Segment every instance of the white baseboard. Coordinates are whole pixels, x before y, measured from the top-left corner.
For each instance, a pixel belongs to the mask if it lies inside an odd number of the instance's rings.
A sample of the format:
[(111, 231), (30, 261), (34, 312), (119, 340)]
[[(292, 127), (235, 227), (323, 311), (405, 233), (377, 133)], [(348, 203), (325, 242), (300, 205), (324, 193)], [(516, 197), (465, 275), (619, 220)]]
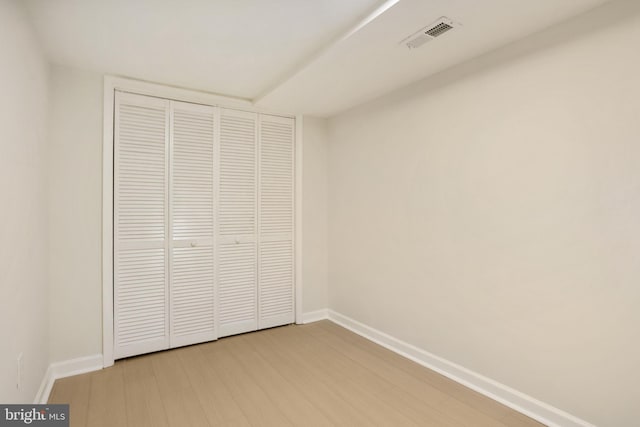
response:
[(457, 382), (540, 422), (550, 427), (596, 427), (591, 424), (572, 415), (500, 383), (431, 353), (400, 340), (332, 310), (328, 310), (328, 319), (341, 326), (417, 363), (441, 374)]
[(34, 400), (34, 404), (46, 404), (55, 380), (52, 376), (52, 369), (50, 365), (47, 369), (43, 378), (41, 384)]
[(34, 404), (46, 404), (54, 384), (55, 380), (71, 376), (98, 370), (103, 368), (103, 354), (97, 354), (89, 356), (53, 363), (49, 367), (46, 372), (38, 392), (34, 400)]
[(305, 324), (314, 322), (322, 320), (328, 319), (329, 313), (328, 309), (323, 309), (314, 311), (311, 312), (303, 313), (303, 322), (301, 323)]

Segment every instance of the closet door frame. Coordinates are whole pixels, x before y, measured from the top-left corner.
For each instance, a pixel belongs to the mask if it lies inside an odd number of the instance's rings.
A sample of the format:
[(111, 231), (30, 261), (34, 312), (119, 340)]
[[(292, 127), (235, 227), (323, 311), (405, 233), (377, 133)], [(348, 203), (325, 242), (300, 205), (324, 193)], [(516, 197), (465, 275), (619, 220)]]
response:
[(295, 175), (294, 186), (294, 259), (295, 281), (294, 279), (295, 322), (299, 324), (303, 323), (302, 301), (302, 204), (302, 116), (263, 110), (254, 106), (249, 100), (223, 96), (125, 78), (105, 75), (104, 82), (103, 111), (103, 151), (102, 186), (102, 347), (103, 368), (114, 364), (114, 233), (114, 128), (115, 92), (119, 91), (205, 105), (238, 109), (249, 112), (278, 115), (295, 119), (294, 166)]

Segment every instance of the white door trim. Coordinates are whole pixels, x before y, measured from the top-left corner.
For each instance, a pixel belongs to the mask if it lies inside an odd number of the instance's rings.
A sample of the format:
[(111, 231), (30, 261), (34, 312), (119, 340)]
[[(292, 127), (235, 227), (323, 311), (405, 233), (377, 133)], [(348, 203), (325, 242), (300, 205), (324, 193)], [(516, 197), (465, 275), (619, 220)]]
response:
[(102, 196), (102, 283), (103, 293), (102, 297), (103, 309), (102, 324), (103, 330), (103, 367), (114, 365), (114, 327), (113, 266), (113, 217), (114, 145), (113, 135), (114, 129), (114, 117), (115, 83), (105, 76), (103, 106), (103, 172), (102, 181), (103, 185)]
[(114, 96), (116, 90), (180, 101), (233, 108), (248, 111), (296, 118), (296, 133), (295, 150), (296, 154), (295, 171), (295, 262), (295, 298), (296, 302), (295, 315), (296, 323), (302, 323), (302, 296), (301, 263), (301, 226), (302, 214), (301, 209), (302, 179), (302, 117), (256, 108), (250, 100), (185, 89), (125, 78), (105, 75), (104, 80), (103, 113), (103, 153), (102, 188), (102, 293), (103, 367), (113, 366), (114, 362), (113, 287), (113, 178), (114, 166), (113, 162)]
[(302, 256), (302, 219), (302, 203), (303, 193), (302, 189), (303, 177), (303, 115), (297, 115), (294, 123), (295, 129), (294, 154), (295, 158), (294, 163), (295, 173), (294, 182), (294, 268), (295, 318), (296, 324), (304, 324), (303, 309), (303, 294), (302, 265), (303, 261)]

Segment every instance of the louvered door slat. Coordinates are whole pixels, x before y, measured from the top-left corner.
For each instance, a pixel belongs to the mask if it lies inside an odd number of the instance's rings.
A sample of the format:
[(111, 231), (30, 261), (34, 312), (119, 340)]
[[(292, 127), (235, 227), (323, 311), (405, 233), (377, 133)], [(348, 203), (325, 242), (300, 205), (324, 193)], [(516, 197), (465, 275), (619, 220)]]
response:
[(173, 249), (171, 293), (171, 348), (215, 339), (213, 272), (213, 249), (211, 245), (207, 247), (185, 247)]
[(223, 336), (290, 323), (294, 321), (294, 164), (294, 119), (179, 102), (131, 94), (116, 93), (114, 141), (114, 324), (116, 358), (211, 340)]
[(259, 302), (259, 329), (291, 323), (294, 321), (294, 256), (293, 247), (294, 209), (293, 196), (294, 170), (293, 166), (294, 152), (294, 123), (293, 119), (267, 115), (260, 115), (259, 194), (259, 272), (258, 276)]
[(256, 164), (257, 144), (257, 114), (225, 109), (221, 109), (220, 116), (218, 199), (218, 240), (216, 265), (217, 269), (219, 337), (257, 329), (257, 250), (256, 246), (257, 224), (256, 188), (257, 182)]
[(167, 231), (167, 164), (168, 130), (168, 101), (148, 97), (117, 92), (115, 109), (114, 222), (114, 357), (119, 358), (169, 348), (168, 317)]
[(214, 139), (215, 123), (213, 107), (171, 101), (172, 118), (171, 139), (171, 175), (170, 179), (171, 231), (170, 334), (172, 347), (182, 346), (215, 339), (214, 253), (213, 246), (214, 220)]

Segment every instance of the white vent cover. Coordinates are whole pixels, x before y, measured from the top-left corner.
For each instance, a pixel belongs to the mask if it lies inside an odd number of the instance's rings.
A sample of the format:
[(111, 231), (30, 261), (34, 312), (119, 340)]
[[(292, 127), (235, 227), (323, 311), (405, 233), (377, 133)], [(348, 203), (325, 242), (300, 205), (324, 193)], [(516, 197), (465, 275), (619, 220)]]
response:
[(438, 37), (451, 30), (459, 26), (459, 24), (446, 17), (441, 17), (433, 23), (423, 28), (401, 41), (400, 43), (405, 45), (410, 49), (414, 49), (419, 47), (431, 40)]

